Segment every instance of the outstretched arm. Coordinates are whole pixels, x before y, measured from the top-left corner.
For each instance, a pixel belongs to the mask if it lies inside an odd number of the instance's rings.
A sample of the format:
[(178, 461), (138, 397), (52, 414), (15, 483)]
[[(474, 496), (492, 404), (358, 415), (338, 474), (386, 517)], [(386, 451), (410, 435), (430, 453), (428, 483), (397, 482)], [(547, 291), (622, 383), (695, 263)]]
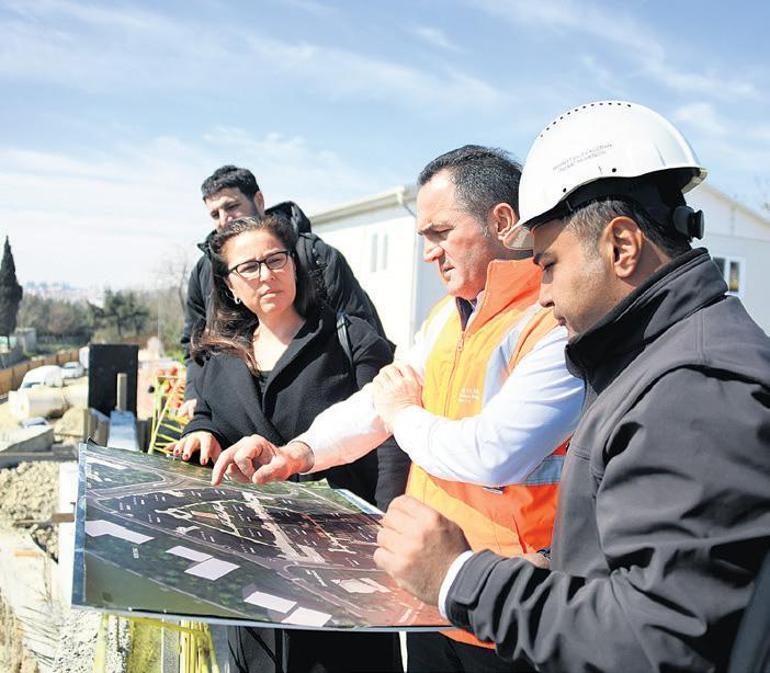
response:
[(382, 375), (375, 379), (375, 405), (393, 430), (394, 437), (412, 461), (438, 478), (495, 487), (524, 482), (562, 442), (571, 435), (577, 425), (583, 401), (583, 384), (566, 370), (564, 351), (566, 333), (563, 328), (556, 328), (543, 338), (534, 349), (519, 362), (498, 393), (487, 402), (479, 414), (458, 420), (451, 420), (424, 410), (414, 399), (421, 383), (418, 376), (389, 368), (388, 381)]
[[(313, 472), (352, 462), (380, 445), (391, 436), (391, 432), (384, 423), (374, 404), (372, 384), (368, 384), (348, 399), (331, 406), (316, 417), (308, 430), (295, 439), (310, 447), (314, 455), (314, 463)], [(429, 348), (424, 329), (416, 335), (415, 343), (403, 356), (403, 360), (408, 363), (418, 374), (422, 373)], [(361, 378), (359, 385), (363, 383)]]

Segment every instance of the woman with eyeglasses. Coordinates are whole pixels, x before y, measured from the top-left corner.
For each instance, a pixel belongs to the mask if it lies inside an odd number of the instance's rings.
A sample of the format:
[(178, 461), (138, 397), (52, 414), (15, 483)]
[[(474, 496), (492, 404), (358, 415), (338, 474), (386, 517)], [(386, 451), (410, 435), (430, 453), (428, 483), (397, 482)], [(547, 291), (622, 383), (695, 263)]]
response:
[[(238, 218), (217, 231), (209, 240), (214, 289), (213, 310), (204, 332), (193, 340), (192, 356), (204, 367), (199, 380), (199, 398), (194, 417), (173, 452), (187, 461), (197, 452), (202, 465), (213, 463), (222, 450), (246, 435), (259, 434), (276, 444), (283, 444), (305, 431), (318, 413), (364, 386), (392, 359), (391, 346), (364, 320), (348, 317), (349, 357), (337, 328), (337, 315), (319, 300), (316, 287), (294, 252), (297, 236), (291, 224), (280, 217)], [(232, 662), (235, 671), (401, 671), (396, 636), (389, 634), (363, 634), (237, 627), (227, 630)], [(312, 475), (313, 479), (326, 478), (332, 487), (345, 488), (374, 504), (378, 482), (378, 459), (375, 451), (356, 462)], [(395, 494), (405, 486), (407, 465), (387, 460), (391, 474), (380, 473), (381, 493)]]

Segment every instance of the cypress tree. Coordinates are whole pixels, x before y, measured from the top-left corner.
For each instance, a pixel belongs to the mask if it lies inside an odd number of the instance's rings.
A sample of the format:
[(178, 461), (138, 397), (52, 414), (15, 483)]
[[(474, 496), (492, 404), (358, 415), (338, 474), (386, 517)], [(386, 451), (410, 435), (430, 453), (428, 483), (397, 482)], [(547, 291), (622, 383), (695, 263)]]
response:
[(22, 296), (23, 290), (16, 277), (15, 265), (8, 237), (6, 235), (2, 260), (0, 264), (0, 335), (5, 335), (10, 346), (9, 338), (16, 327), (17, 315)]

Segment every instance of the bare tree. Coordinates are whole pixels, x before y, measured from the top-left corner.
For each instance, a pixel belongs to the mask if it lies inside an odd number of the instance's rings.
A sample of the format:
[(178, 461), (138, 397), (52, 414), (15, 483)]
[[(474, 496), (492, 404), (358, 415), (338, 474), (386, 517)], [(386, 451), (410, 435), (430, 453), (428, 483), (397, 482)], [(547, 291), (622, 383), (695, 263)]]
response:
[(165, 256), (155, 269), (156, 290), (145, 293), (145, 300), (147, 304), (152, 306), (157, 326), (158, 335), (167, 350), (179, 347), (184, 321), (184, 316), (187, 298), (187, 290), (195, 252), (195, 248), (190, 248), (178, 246)]
[(154, 274), (158, 288), (172, 288), (179, 303), (179, 308), (184, 311), (186, 303), (189, 278), (193, 265), (192, 259), (194, 251), (178, 245), (159, 263)]

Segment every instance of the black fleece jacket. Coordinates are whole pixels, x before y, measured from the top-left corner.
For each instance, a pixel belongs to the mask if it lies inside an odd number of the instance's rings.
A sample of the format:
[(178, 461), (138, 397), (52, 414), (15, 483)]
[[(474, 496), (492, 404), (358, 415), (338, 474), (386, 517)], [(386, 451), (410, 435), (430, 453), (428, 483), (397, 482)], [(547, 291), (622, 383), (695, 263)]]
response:
[(537, 569), (522, 559), (504, 559), (486, 551), (473, 556), (463, 567), (450, 588), (447, 604), (451, 622), (495, 643), (501, 657), (533, 663), (541, 671), (724, 671), (740, 617), (749, 600), (762, 559), (770, 546), (770, 340), (748, 315), (738, 299), (725, 294), (727, 288), (706, 250), (687, 252), (655, 274), (594, 327), (567, 346), (568, 363), (587, 383), (587, 408), (571, 442), (563, 474), (550, 570)]

